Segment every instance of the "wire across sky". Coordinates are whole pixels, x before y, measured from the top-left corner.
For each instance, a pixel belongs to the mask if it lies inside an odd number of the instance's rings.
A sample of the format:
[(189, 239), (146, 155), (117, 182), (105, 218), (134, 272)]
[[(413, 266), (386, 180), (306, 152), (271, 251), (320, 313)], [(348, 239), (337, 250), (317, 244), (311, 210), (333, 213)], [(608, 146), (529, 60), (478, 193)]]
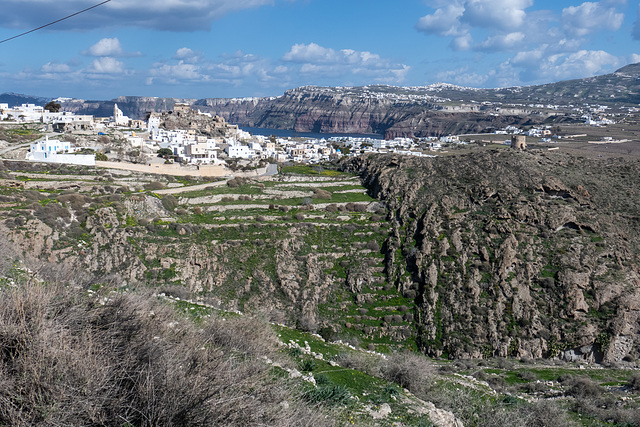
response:
[(104, 5), (112, 0), (105, 0), (105, 1), (82, 10), (57, 20), (33, 29), (14, 36), (0, 41), (0, 45), (1, 44), (20, 37), (50, 26), (60, 22), (78, 15), (98, 7)]

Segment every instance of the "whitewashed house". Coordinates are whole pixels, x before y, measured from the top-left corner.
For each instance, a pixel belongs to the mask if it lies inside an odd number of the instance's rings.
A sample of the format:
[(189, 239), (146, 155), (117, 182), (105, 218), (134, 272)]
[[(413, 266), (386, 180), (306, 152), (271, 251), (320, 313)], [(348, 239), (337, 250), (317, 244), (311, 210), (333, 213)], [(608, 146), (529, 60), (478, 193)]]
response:
[(29, 155), (30, 153), (32, 155), (37, 154), (38, 157), (45, 158), (49, 155), (54, 154), (59, 152), (64, 153), (71, 152), (71, 143), (66, 141), (53, 140), (49, 140), (47, 135), (46, 140), (41, 140), (31, 143)]
[(225, 151), (230, 158), (253, 159), (256, 155), (255, 151), (249, 148), (249, 146), (242, 144), (236, 140), (228, 140), (227, 143), (229, 144), (225, 149)]
[(29, 152), (27, 155), (27, 160), (32, 161), (55, 163), (64, 163), (91, 166), (95, 166), (95, 154), (74, 154), (76, 149), (71, 146), (70, 142), (55, 140), (49, 140), (47, 136), (45, 139), (31, 143)]

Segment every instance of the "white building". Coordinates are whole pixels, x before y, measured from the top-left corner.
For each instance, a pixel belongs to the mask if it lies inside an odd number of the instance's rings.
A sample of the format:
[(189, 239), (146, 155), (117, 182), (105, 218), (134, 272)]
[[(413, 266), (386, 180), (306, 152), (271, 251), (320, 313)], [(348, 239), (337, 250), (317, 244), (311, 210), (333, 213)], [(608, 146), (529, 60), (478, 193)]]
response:
[(65, 163), (91, 166), (95, 166), (95, 154), (74, 154), (76, 150), (73, 148), (69, 142), (56, 140), (49, 140), (47, 136), (45, 139), (31, 143), (30, 147), (30, 151), (27, 155), (27, 160), (54, 163)]
[(148, 129), (150, 132), (154, 129), (159, 129), (160, 125), (160, 118), (158, 117), (153, 117), (153, 116), (149, 118), (148, 123)]
[(444, 136), (440, 138), (440, 142), (445, 143), (458, 143), (459, 141), (459, 137), (455, 135), (450, 135), (448, 136)]
[(38, 157), (46, 158), (48, 153), (48, 155), (54, 154), (60, 152), (71, 152), (71, 146), (70, 142), (65, 141), (53, 140), (49, 140), (47, 135), (46, 140), (41, 140), (31, 143), (30, 148), (29, 154), (33, 156), (37, 154)]
[(189, 163), (200, 164), (216, 164), (220, 162), (217, 156), (217, 150), (218, 148), (214, 140), (191, 144), (184, 146), (183, 156), (180, 156)]
[(43, 107), (32, 104), (23, 104), (20, 106), (9, 108), (8, 104), (2, 104), (0, 107), (0, 119), (22, 122), (42, 122), (42, 117), (45, 111)]
[(387, 149), (388, 145), (386, 140), (385, 140), (378, 139), (373, 142), (373, 148), (380, 150), (381, 149)]
[(245, 145), (229, 145), (225, 150), (230, 158), (234, 158), (251, 159), (255, 157), (256, 153), (247, 146)]
[(113, 117), (115, 126), (128, 126), (130, 121), (129, 117), (124, 115), (122, 111), (118, 108), (117, 104), (118, 103), (114, 104), (114, 110)]

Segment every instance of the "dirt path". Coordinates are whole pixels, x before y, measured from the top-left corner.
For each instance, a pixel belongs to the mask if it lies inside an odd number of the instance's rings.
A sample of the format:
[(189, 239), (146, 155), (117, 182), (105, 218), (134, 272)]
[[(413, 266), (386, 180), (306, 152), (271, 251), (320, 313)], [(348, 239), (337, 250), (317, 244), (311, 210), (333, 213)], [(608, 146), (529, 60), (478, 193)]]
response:
[(29, 147), (31, 143), (22, 143), (24, 144), (12, 145), (11, 146), (1, 149), (0, 150), (0, 156), (5, 154), (11, 151), (13, 151), (21, 148), (25, 148)]
[(230, 178), (221, 181), (211, 182), (189, 186), (178, 187), (174, 188), (159, 190), (153, 192), (159, 194), (177, 194), (181, 193), (207, 189), (207, 188), (212, 187), (217, 187), (225, 185)]

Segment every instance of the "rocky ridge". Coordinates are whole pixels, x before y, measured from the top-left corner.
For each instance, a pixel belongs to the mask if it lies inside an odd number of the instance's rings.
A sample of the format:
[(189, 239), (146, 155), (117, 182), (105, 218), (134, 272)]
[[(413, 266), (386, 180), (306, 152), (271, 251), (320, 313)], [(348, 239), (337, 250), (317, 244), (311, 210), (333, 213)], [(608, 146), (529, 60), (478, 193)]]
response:
[(640, 223), (637, 180), (640, 163), (621, 159), (598, 161), (553, 154), (508, 151), (426, 159), (392, 156), (373, 156), (351, 160), (347, 168), (359, 172), (372, 195), (386, 202), (391, 210), (392, 232), (385, 245), (387, 275), (405, 295), (415, 296), (419, 347), (428, 354), (455, 358), (508, 357), (551, 358), (556, 357), (574, 361), (617, 361), (638, 356), (640, 347), (640, 279), (638, 227)]

